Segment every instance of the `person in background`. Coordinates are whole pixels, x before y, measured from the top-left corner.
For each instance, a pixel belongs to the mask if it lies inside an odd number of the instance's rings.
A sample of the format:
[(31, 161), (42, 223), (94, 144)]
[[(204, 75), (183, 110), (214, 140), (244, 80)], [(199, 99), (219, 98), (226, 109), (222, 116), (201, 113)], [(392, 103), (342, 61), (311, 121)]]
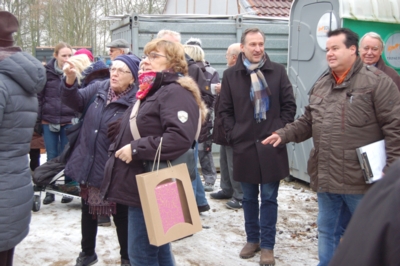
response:
[(35, 130), (34, 130), (32, 138), (30, 145), (29, 158), (30, 156), (30, 168), (32, 172), (40, 165), (40, 159), (41, 149), (45, 149), (44, 140), (41, 134), (41, 132), (35, 132)]
[(399, 243), (400, 235), (400, 212), (394, 210), (400, 210), (400, 160), (396, 160), (388, 169), (384, 177), (380, 180), (367, 192), (357, 208), (349, 224), (345, 234), (338, 247), (329, 265), (330, 266), (355, 265), (371, 266), (382, 265), (399, 265), (400, 259), (400, 247)]
[[(225, 206), (230, 209), (242, 209), (243, 191), (240, 182), (234, 180), (233, 175), (233, 150), (231, 145), (226, 141), (225, 132), (223, 128), (221, 119), (219, 115), (219, 96), (221, 87), (220, 83), (215, 86), (215, 88), (217, 95), (216, 102), (214, 107), (216, 116), (215, 116), (213, 132), (213, 142), (220, 145), (220, 173), (221, 177), (220, 184), (220, 190), (214, 193), (210, 193), (210, 197), (218, 200), (225, 199), (229, 199)], [(227, 66), (232, 67), (235, 65), (240, 53), (240, 43), (234, 43), (229, 46), (226, 53)]]
[(309, 105), (305, 107), (305, 112), (299, 119), (273, 132), (261, 143), (276, 146), (290, 142), (301, 142), (312, 137), (314, 146), (311, 150), (307, 170), (311, 180), (310, 185), (313, 190), (317, 192), (318, 202), (318, 246), (319, 266), (327, 266), (331, 259), (341, 238), (343, 231), (347, 226), (344, 222), (350, 220), (342, 218), (344, 208), (353, 215), (359, 203), (371, 185), (366, 183), (355, 149), (384, 139), (387, 157), (386, 162), (387, 167), (400, 157), (400, 147), (399, 143), (400, 135), (400, 93), (391, 78), (373, 66), (365, 65), (358, 54), (358, 35), (345, 27), (328, 32), (328, 39), (326, 45), (326, 58), (329, 68), (317, 81), (310, 92)]
[(130, 54), (130, 46), (128, 42), (126, 40), (122, 39), (117, 39), (107, 44), (106, 45), (107, 48), (109, 48), (109, 55), (112, 62), (117, 56), (122, 55), (126, 55)]
[(71, 57), (66, 63), (70, 66), (64, 68), (66, 77), (62, 85), (63, 94), (62, 102), (80, 113), (88, 106), (76, 145), (65, 167), (65, 173), (79, 183), (81, 188), (82, 208), (81, 227), (82, 237), (81, 246), (82, 250), (76, 262), (76, 266), (84, 266), (91, 265), (97, 262), (97, 257), (95, 250), (98, 220), (98, 216), (108, 216), (113, 215), (117, 231), (118, 240), (120, 245), (121, 266), (130, 266), (127, 247), (128, 223), (128, 207), (118, 203), (102, 200), (100, 196), (100, 187), (102, 183), (104, 174), (104, 167), (108, 158), (108, 149), (111, 143), (108, 137), (108, 125), (118, 120), (129, 106), (133, 103), (137, 89), (136, 85), (139, 62), (134, 55), (122, 55), (116, 57), (110, 70), (108, 79), (91, 83), (82, 89), (78, 82), (76, 64), (70, 63), (75, 56)]
[[(200, 135), (198, 148), (199, 148), (198, 156), (200, 163), (204, 180), (204, 190), (210, 192), (214, 190), (214, 185), (217, 177), (217, 173), (215, 168), (214, 163), (212, 152), (212, 141), (213, 119), (213, 112), (210, 108), (206, 121), (206, 125), (202, 127), (202, 131), (206, 131)], [(204, 51), (202, 50), (201, 46), (197, 45), (184, 45), (185, 53), (189, 55), (193, 59), (203, 72), (210, 86), (219, 83), (219, 75), (217, 71), (209, 65), (209, 63), (205, 61)]]
[(136, 178), (131, 178), (146, 171), (144, 161), (153, 161), (162, 137), (161, 160), (172, 160), (177, 158), (193, 147), (200, 118), (203, 123), (208, 110), (201, 98), (199, 90), (196, 84), (190, 77), (186, 77), (188, 72), (187, 65), (182, 45), (162, 39), (155, 39), (146, 44), (144, 51), (145, 57), (142, 61), (143, 72), (139, 77), (139, 90), (136, 96), (137, 99), (141, 100), (136, 122), (141, 138), (134, 140), (130, 128), (130, 118), (132, 107), (127, 110), (122, 117), (117, 136), (110, 148), (111, 155), (106, 165), (104, 179), (101, 190), (101, 196), (109, 201), (129, 206), (128, 247), (131, 266), (156, 265), (169, 266), (175, 265), (170, 243), (159, 246), (150, 245), (139, 195)]
[(391, 78), (396, 85), (400, 92), (400, 75), (392, 68), (386, 65), (382, 58), (382, 54), (384, 49), (384, 44), (382, 39), (380, 35), (374, 32), (368, 32), (361, 38), (359, 47), (361, 60), (366, 64), (374, 66), (383, 72)]
[(46, 82), (46, 72), (40, 61), (22, 51), (20, 47), (14, 46), (13, 33), (18, 31), (19, 24), (17, 18), (12, 14), (6, 11), (0, 11), (0, 185), (0, 266), (12, 266), (15, 247), (28, 235), (33, 201), (33, 191), (31, 175), (29, 167), (28, 154), (37, 115), (38, 103), (36, 94), (42, 90)]
[(87, 49), (83, 48), (78, 50), (73, 54), (76, 55), (81, 55), (83, 54), (87, 56), (90, 61), (91, 62), (93, 63), (94, 62), (94, 58), (92, 52)]
[[(81, 75), (81, 87), (83, 88), (89, 85), (98, 81), (106, 80), (110, 78), (109, 67), (101, 60), (94, 62), (85, 69), (83, 71)], [(110, 216), (104, 215), (98, 215), (97, 220), (98, 226), (111, 226), (111, 221)], [(86, 54), (92, 62), (93, 56), (89, 50), (85, 49), (80, 49), (73, 55)]]
[[(61, 103), (61, 99), (60, 86), (63, 75), (63, 67), (65, 63), (72, 55), (72, 49), (70, 45), (61, 41), (60, 43), (55, 46), (53, 56), (54, 56), (45, 66), (47, 78), (47, 82), (43, 91), (38, 94), (39, 101), (38, 120), (42, 125), (43, 134), (47, 155), (47, 161), (48, 161), (60, 155), (68, 141), (65, 131), (71, 126), (72, 120), (76, 116), (75, 111)], [(45, 205), (53, 202), (55, 198), (53, 194), (47, 192), (43, 202)], [(73, 198), (64, 196), (61, 201), (63, 203), (67, 203), (71, 202)], [(65, 177), (65, 185), (72, 181), (69, 177)]]
[[(203, 100), (206, 104), (208, 109), (213, 107), (214, 98), (212, 94), (206, 78), (200, 68), (192, 58), (185, 53), (185, 57), (188, 67), (188, 75), (195, 80), (197, 84), (201, 94)], [(194, 171), (189, 170), (189, 172), (194, 172), (196, 176), (192, 183), (193, 189), (194, 191), (199, 212), (205, 212), (210, 210), (210, 207), (206, 198), (204, 188), (197, 168), (198, 150), (198, 143), (196, 142), (194, 153), (194, 163), (190, 163), (195, 167)], [(181, 44), (181, 36), (179, 32), (163, 29), (158, 32), (157, 37), (163, 39)]]
[[(280, 181), (289, 175), (289, 166), (286, 146), (281, 146), (276, 149), (261, 144), (261, 140), (284, 125), (293, 121), (296, 110), (296, 105), (291, 84), (289, 80), (284, 66), (271, 61), (268, 54), (264, 52), (265, 34), (257, 28), (248, 28), (242, 34), (240, 47), (242, 52), (237, 60), (236, 65), (224, 71), (218, 113), (221, 118), (225, 133), (226, 139), (233, 148), (233, 178), (241, 183), (243, 192), (243, 208), (247, 241), (239, 255), (242, 259), (252, 258), (261, 248), (260, 265), (275, 265), (274, 252), (278, 204), (277, 206), (277, 198)], [(259, 194), (261, 199), (261, 205), (259, 201)]]

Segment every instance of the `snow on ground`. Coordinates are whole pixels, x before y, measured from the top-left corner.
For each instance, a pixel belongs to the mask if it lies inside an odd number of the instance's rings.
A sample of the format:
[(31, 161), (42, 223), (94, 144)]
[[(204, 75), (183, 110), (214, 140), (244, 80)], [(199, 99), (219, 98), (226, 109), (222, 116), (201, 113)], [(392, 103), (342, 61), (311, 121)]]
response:
[[(61, 196), (56, 196), (56, 201), (49, 205), (41, 205), (39, 212), (32, 212), (32, 218), (29, 235), (16, 247), (14, 259), (14, 266), (54, 266), (75, 265), (75, 261), (80, 251), (81, 232), (80, 227), (80, 200), (74, 199), (70, 204), (61, 204)], [(225, 207), (226, 200), (218, 200), (210, 199), (208, 192), (207, 197), (212, 210), (202, 214), (201, 218), (204, 229), (190, 237), (172, 243), (173, 252), (178, 265), (223, 266), (258, 265), (259, 259), (259, 253), (254, 257), (246, 260), (239, 258), (239, 253), (246, 241), (244, 227), (243, 210), (230, 210)], [(281, 181), (278, 198), (278, 218), (275, 251), (276, 265), (285, 266), (317, 265), (318, 261), (317, 252), (317, 230), (316, 225), (317, 209), (316, 194), (302, 183)], [(120, 265), (119, 247), (114, 224), (109, 227), (99, 227), (98, 231), (96, 252), (99, 259), (98, 266), (115, 266)], [(218, 189), (219, 177), (214, 188)], [(40, 198), (44, 199), (44, 192)]]

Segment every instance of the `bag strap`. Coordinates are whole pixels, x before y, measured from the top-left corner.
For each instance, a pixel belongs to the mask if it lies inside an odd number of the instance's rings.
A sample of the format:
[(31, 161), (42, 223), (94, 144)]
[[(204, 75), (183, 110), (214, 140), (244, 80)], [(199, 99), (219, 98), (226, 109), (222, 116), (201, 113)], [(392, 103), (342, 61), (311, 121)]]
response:
[[(136, 121), (137, 116), (141, 101), (138, 99), (132, 109), (132, 111), (130, 117), (130, 125), (131, 133), (135, 141), (141, 138), (140, 133), (139, 133)], [(197, 131), (196, 130), (195, 140), (197, 141), (199, 137), (201, 128), (201, 111), (199, 108), (199, 117)]]
[(131, 133), (133, 137), (134, 140), (137, 140), (141, 138), (137, 125), (136, 120), (138, 113), (139, 108), (140, 106), (141, 100), (138, 99), (132, 109), (132, 110), (129, 120), (130, 118), (130, 125)]
[(201, 109), (199, 109), (199, 114), (198, 125), (195, 137), (195, 139), (197, 142), (200, 134), (202, 124), (201, 123)]

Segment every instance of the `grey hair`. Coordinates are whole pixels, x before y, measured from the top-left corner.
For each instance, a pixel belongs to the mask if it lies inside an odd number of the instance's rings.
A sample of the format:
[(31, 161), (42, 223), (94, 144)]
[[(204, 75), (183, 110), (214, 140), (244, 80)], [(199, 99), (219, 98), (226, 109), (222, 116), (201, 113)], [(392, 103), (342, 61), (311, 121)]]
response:
[(180, 42), (181, 42), (181, 36), (179, 32), (174, 31), (166, 29), (163, 29), (159, 31), (157, 35), (158, 36), (156, 37), (161, 39), (167, 35), (173, 36), (175, 38)]
[(359, 43), (361, 47), (361, 44), (364, 38), (368, 36), (369, 37), (379, 40), (381, 44), (382, 48), (383, 51), (384, 49), (384, 44), (383, 40), (379, 34), (375, 32), (369, 32), (365, 34), (364, 35), (361, 39)]
[(122, 49), (124, 54), (128, 54), (129, 52), (129, 48), (121, 48), (121, 51)]
[(228, 47), (231, 49), (230, 53), (231, 51), (231, 55), (236, 55), (236, 56), (241, 52), (240, 49), (240, 43), (236, 43), (232, 44)]

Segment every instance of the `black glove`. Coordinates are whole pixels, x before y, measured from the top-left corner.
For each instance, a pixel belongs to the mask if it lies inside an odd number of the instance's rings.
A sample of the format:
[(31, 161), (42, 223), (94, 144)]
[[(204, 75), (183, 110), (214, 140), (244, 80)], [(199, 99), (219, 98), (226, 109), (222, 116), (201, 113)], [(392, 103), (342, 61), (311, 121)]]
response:
[(40, 122), (36, 122), (36, 123), (34, 127), (34, 132), (40, 135), (43, 135), (43, 127), (41, 123)]
[(207, 152), (211, 152), (212, 150), (212, 139), (211, 139), (209, 140), (208, 140), (204, 142), (203, 143), (203, 150)]
[(108, 124), (108, 129), (107, 136), (110, 140), (112, 142), (114, 141), (119, 132), (120, 128), (120, 126), (122, 118), (119, 118), (119, 119), (112, 122)]

